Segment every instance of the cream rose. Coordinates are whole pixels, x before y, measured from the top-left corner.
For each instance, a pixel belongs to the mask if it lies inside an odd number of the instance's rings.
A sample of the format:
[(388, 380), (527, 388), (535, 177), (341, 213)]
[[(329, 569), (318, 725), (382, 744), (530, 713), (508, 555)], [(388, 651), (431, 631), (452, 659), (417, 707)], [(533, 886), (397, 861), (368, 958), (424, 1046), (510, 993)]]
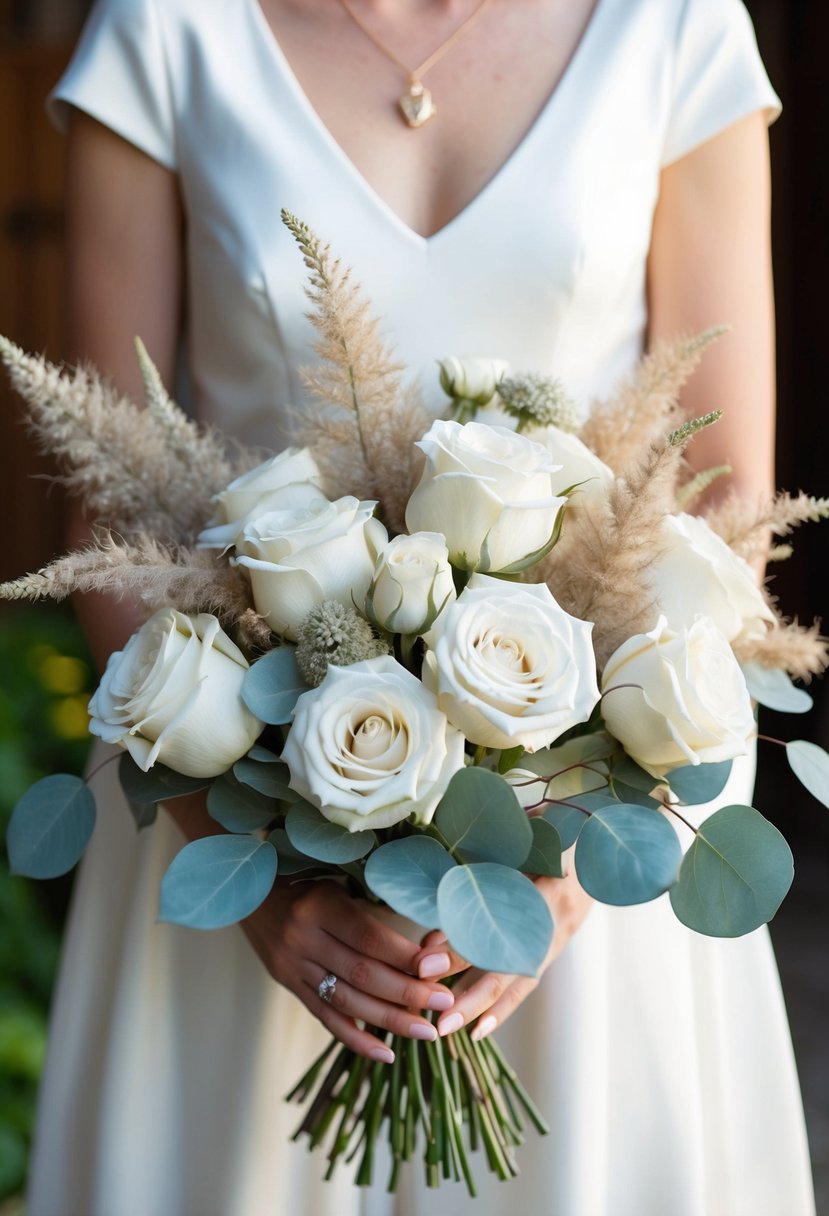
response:
[(422, 532), (395, 537), (378, 557), (373, 578), (365, 601), (370, 615), (381, 628), (393, 633), (412, 635), (422, 634), (431, 627), (442, 609), (457, 598), (445, 540), (442, 534)]
[(216, 511), (211, 525), (200, 534), (197, 544), (201, 548), (226, 548), (235, 544), (241, 536), (245, 526), (257, 517), (274, 510), (302, 508), (325, 497), (322, 475), (309, 449), (289, 448), (236, 479), (215, 497)]
[(185, 776), (212, 777), (225, 771), (251, 748), (264, 726), (248, 709), (241, 698), (242, 683), (249, 665), (243, 654), (222, 630), (216, 618), (207, 614), (190, 617), (167, 607), (154, 614), (128, 641), (124, 650), (111, 655), (100, 684), (89, 704), (91, 733), (125, 748), (145, 772), (159, 761)]
[(431, 646), (424, 659), (423, 679), (437, 694), (440, 708), (471, 742), (500, 749), (522, 746), (530, 753), (547, 746), (571, 727), (587, 719), (599, 698), (591, 636), (592, 625), (564, 613), (545, 585), (517, 584), (475, 574), (462, 594), (439, 618), (430, 636)]
[(723, 761), (747, 753), (749, 741), (757, 732), (746, 682), (726, 638), (708, 618), (698, 617), (690, 626), (674, 632), (662, 616), (652, 631), (628, 639), (609, 659), (602, 676), (602, 713), (607, 727), (639, 765), (660, 778), (673, 767)]
[(326, 818), (352, 831), (390, 826), (410, 817), (419, 824), (428, 824), (453, 774), (464, 766), (464, 739), (438, 708), (435, 698), (419, 681), (389, 655), (342, 667), (331, 666), (320, 687), (300, 695), (283, 757), (290, 770), (292, 788), (319, 808)]
[(311, 609), (327, 600), (335, 600), (348, 607), (362, 603), (372, 577), (377, 556), (387, 542), (387, 534), (381, 523), (373, 517), (375, 502), (360, 502), (354, 497), (344, 497), (333, 503), (321, 500), (301, 509), (271, 512), (249, 523), (238, 546), (236, 562), (249, 572), (255, 608), (267, 621), (273, 630), (292, 640), (296, 640), (298, 628)]
[(761, 637), (775, 618), (758, 585), (752, 568), (719, 537), (703, 519), (689, 514), (666, 516), (662, 526), (663, 555), (649, 567), (647, 578), (655, 594), (658, 611), (665, 616), (671, 629), (680, 629), (691, 624), (696, 615), (705, 615), (711, 618), (729, 642), (737, 643)]
[(553, 480), (554, 492), (561, 494), (578, 483), (578, 488), (571, 502), (575, 505), (605, 496), (614, 479), (613, 471), (574, 434), (553, 425), (548, 425), (542, 430), (533, 432), (533, 438), (546, 446), (552, 458), (560, 467)]
[(480, 405), (485, 405), (491, 401), (497, 390), (498, 383), (508, 369), (508, 364), (505, 360), (479, 356), (449, 356), (439, 361), (441, 387), (450, 397)]
[(566, 500), (555, 493), (554, 480), (559, 468), (545, 447), (509, 430), (473, 422), (465, 424), (437, 420), (418, 444), (427, 457), (421, 480), (407, 504), (406, 521), (410, 531), (439, 531), (445, 536), (452, 564), (464, 569), (497, 572), (521, 567), (550, 541), (559, 511)]

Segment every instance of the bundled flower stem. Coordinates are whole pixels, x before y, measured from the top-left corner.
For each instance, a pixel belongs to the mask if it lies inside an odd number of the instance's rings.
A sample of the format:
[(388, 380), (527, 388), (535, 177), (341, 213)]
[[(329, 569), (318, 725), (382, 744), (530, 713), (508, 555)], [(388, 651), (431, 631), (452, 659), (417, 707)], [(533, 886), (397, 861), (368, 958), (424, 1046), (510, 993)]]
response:
[(543, 1135), (550, 1130), (495, 1042), (489, 1038), (474, 1042), (465, 1027), (449, 1037), (426, 1043), (377, 1032), (382, 1042), (396, 1052), (392, 1068), (368, 1060), (341, 1046), (320, 1082), (320, 1076), (336, 1044), (333, 1039), (287, 1097), (296, 1102), (312, 1101), (293, 1138), (307, 1136), (311, 1150), (330, 1138), (326, 1179), (330, 1179), (341, 1159), (350, 1162), (360, 1156), (355, 1182), (363, 1186), (372, 1185), (374, 1170), (374, 1145), (385, 1123), (392, 1161), (388, 1190), (395, 1191), (401, 1165), (413, 1159), (420, 1141), (427, 1183), (434, 1188), (442, 1179), (464, 1181), (471, 1197), (478, 1195), (468, 1155), (482, 1146), (490, 1169), (502, 1180), (517, 1176), (515, 1149), (523, 1142), (525, 1118)]

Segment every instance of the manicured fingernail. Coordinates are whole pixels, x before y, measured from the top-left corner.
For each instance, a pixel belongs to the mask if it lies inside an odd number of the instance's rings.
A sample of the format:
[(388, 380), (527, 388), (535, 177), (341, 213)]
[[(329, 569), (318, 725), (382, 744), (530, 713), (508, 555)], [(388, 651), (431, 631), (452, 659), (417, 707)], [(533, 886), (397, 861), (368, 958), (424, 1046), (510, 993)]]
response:
[(447, 991), (440, 991), (431, 993), (426, 1005), (427, 1009), (435, 1011), (445, 1011), (451, 1008), (454, 1002), (454, 998), (451, 992)]
[(496, 1028), (497, 1020), (494, 1016), (490, 1015), (478, 1021), (471, 1033), (471, 1038), (477, 1042), (488, 1035)]
[(441, 1019), (438, 1024), (438, 1033), (442, 1036), (452, 1033), (459, 1029), (463, 1024), (463, 1015), (458, 1012), (453, 1012), (446, 1017)]
[(419, 963), (419, 974), (420, 978), (429, 978), (444, 973), (449, 970), (451, 963), (449, 955), (441, 952), (442, 953), (432, 954), (427, 956)]
[(375, 1061), (390, 1064), (394, 1062), (395, 1056), (393, 1051), (386, 1047), (378, 1047), (372, 1049), (369, 1053), (369, 1058)]
[(437, 1037), (436, 1029), (433, 1025), (426, 1023), (412, 1023), (409, 1028), (409, 1032), (412, 1038), (430, 1041), (434, 1041)]

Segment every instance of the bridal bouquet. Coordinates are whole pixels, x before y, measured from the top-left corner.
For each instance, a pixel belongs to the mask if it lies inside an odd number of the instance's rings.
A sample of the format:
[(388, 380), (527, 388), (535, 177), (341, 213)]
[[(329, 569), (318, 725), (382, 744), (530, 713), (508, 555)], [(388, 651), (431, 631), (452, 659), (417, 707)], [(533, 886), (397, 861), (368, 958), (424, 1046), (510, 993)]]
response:
[[(253, 913), (275, 883), (337, 878), (356, 894), (445, 937), (474, 967), (533, 976), (543, 965), (555, 926), (533, 878), (574, 872), (590, 895), (612, 906), (640, 903), (667, 893), (679, 921), (703, 934), (746, 934), (773, 916), (792, 880), (792, 856), (781, 834), (751, 806), (717, 805), (734, 759), (749, 752), (758, 733), (751, 700), (800, 713), (811, 699), (790, 677), (806, 679), (826, 666), (826, 648), (817, 630), (783, 621), (747, 563), (797, 523), (829, 514), (829, 503), (798, 494), (751, 505), (732, 497), (700, 516), (686, 512), (722, 469), (693, 474), (682, 454), (695, 433), (718, 418), (682, 419), (677, 394), (712, 335), (662, 348), (644, 360), (631, 381), (581, 425), (559, 383), (534, 373), (517, 375), (497, 360), (445, 358), (439, 366), (449, 417), (434, 420), (394, 363), (347, 273), (304, 225), (285, 215), (307, 265), (320, 362), (306, 377), (317, 404), (302, 420), (308, 442), (265, 461), (196, 426), (173, 405), (140, 344), (147, 408), (121, 400), (92, 371), (63, 372), (3, 341), (0, 350), (41, 442), (61, 459), (69, 489), (82, 495), (99, 528), (91, 545), (0, 589), (4, 599), (55, 597), (97, 588), (139, 596), (149, 619), (110, 661), (89, 707), (91, 733), (121, 747), (120, 779), (140, 829), (152, 823), (157, 803), (203, 788), (218, 833), (182, 847), (161, 882), (160, 919), (203, 929), (225, 926)], [(298, 1132), (327, 1147), (330, 1173), (341, 1158), (361, 1154), (356, 1182), (371, 1182), (376, 1138), (386, 1126), (393, 1165), (390, 1186), (421, 1143), (428, 1181), (461, 1177), (475, 1194), (469, 1151), (480, 1145), (499, 1177), (513, 1176), (525, 1118), (544, 1132), (543, 1120), (494, 1041), (462, 1030), (432, 1043), (377, 1035), (396, 1050), (392, 1067), (364, 1059), (333, 1041), (291, 1095), (311, 1102)], [(33, 785), (15, 809), (7, 839), (13, 869), (34, 877), (52, 877), (74, 866), (94, 829), (95, 801), (82, 779), (58, 774)], [(812, 743), (785, 744), (792, 769), (815, 797), (829, 804), (829, 756)], [(336, 978), (320, 985), (320, 1000), (329, 1000)], [(691, 835), (684, 853), (675, 822)]]

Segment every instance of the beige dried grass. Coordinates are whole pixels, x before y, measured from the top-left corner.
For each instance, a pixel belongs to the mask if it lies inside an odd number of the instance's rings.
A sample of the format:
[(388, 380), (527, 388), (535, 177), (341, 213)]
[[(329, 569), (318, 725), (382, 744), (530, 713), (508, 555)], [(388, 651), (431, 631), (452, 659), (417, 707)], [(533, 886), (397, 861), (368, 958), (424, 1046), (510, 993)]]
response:
[(92, 368), (62, 369), (41, 357), (29, 355), (7, 339), (0, 337), (0, 357), (9, 371), (12, 384), (24, 401), (27, 423), (42, 449), (57, 458), (61, 480), (70, 494), (81, 498), (88, 516), (127, 537), (149, 534), (176, 544), (191, 544), (211, 514), (211, 497), (251, 462), (239, 448), (232, 458), (224, 441), (216, 433), (196, 425), (169, 399), (144, 351), (142, 368), (148, 389), (148, 410), (121, 396)]
[(318, 402), (304, 416), (300, 439), (310, 446), (333, 493), (379, 499), (384, 519), (394, 531), (404, 530), (405, 506), (420, 470), (420, 453), (413, 446), (433, 421), (415, 385), (403, 384), (402, 368), (378, 333), (378, 325), (360, 288), (351, 282), (351, 273), (306, 225), (284, 210), (281, 218), (299, 245), (310, 277), (305, 291), (313, 307), (308, 316), (320, 335), (313, 347), (322, 364), (303, 372), (303, 382)]

